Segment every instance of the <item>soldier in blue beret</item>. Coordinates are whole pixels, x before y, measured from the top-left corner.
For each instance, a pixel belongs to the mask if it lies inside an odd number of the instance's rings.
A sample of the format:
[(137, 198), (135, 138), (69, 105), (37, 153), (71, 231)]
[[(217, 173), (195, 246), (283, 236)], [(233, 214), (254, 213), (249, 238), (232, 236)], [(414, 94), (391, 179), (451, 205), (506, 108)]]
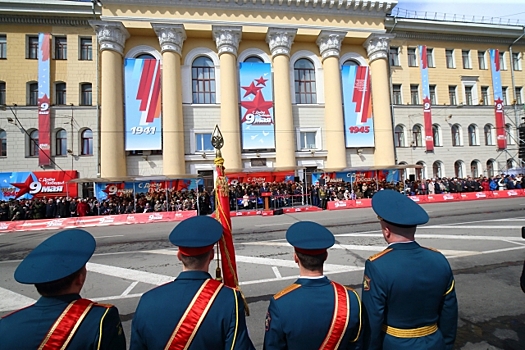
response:
[(414, 239), (417, 225), (428, 223), (429, 217), (425, 210), (409, 198), (395, 191), (383, 190), (375, 194), (372, 199), (372, 206), (380, 221), (383, 236), (388, 245), (385, 250), (370, 257), (365, 264), (362, 297), (365, 314), (364, 345), (370, 349), (412, 350), (417, 349), (453, 349), (457, 328), (458, 309), (453, 274), (450, 266), (444, 255), (433, 249), (420, 246)]
[(213, 246), (222, 236), (223, 228), (219, 222), (211, 217), (197, 216), (182, 221), (173, 229), (169, 237), (171, 243), (179, 247), (177, 255), (183, 266), (183, 270), (174, 281), (158, 287), (144, 294), (140, 300), (132, 322), (131, 350), (150, 349), (254, 349), (247, 332), (243, 302), (240, 293), (211, 278), (208, 272), (210, 263), (214, 256)]
[(286, 239), (294, 248), (294, 261), (299, 265), (300, 277), (294, 283), (273, 296), (271, 300), (266, 317), (265, 326), (264, 349), (268, 350), (281, 349), (299, 350), (318, 349), (356, 349), (360, 342), (361, 318), (361, 304), (358, 294), (352, 289), (329, 280), (323, 273), (323, 266), (327, 256), (327, 251), (335, 242), (333, 234), (323, 226), (313, 222), (302, 221), (294, 224), (286, 231)]
[(34, 284), (41, 296), (35, 304), (14, 312), (0, 319), (0, 350), (24, 349), (99, 349), (118, 350), (127, 348), (117, 308), (111, 305), (100, 304), (81, 298), (79, 294), (86, 279), (86, 264), (94, 252), (96, 244), (92, 235), (82, 229), (63, 230), (47, 239), (39, 245), (20, 263), (15, 272), (14, 279), (23, 284)]

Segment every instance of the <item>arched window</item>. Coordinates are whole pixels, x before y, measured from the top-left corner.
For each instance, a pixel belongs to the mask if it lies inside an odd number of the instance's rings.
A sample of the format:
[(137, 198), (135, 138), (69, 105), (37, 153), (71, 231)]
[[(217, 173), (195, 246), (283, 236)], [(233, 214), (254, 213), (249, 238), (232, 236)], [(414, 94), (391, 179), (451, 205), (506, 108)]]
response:
[(58, 156), (63, 156), (67, 155), (67, 133), (64, 129), (60, 129), (56, 132), (55, 147), (55, 154)]
[(353, 60), (348, 60), (344, 62), (343, 66), (359, 66), (359, 63)]
[(471, 163), (470, 167), (471, 169), (471, 175), (474, 179), (475, 178), (479, 177), (481, 172), (480, 171), (480, 162), (477, 160), (473, 160)]
[(513, 128), (511, 124), (506, 124), (505, 126), (505, 130), (507, 143), (508, 145), (512, 145), (515, 143), (514, 140), (514, 136), (513, 138), (514, 133)]
[(470, 124), (468, 127), (469, 146), (474, 146), (478, 145), (477, 134), (477, 126), (474, 124)]
[(416, 168), (416, 176), (417, 180), (424, 180), (426, 177), (426, 165), (423, 161), (419, 161), (415, 164), (420, 166), (423, 168)]
[(315, 66), (309, 59), (303, 58), (296, 61), (294, 65), (294, 80), (295, 88), (296, 102), (300, 104), (313, 104), (317, 103), (316, 91)]
[(442, 162), (438, 161), (435, 161), (433, 164), (433, 177), (435, 178), (439, 178), (443, 177), (443, 169)]
[(433, 124), (432, 128), (433, 136), (434, 147), (440, 147), (442, 146), (441, 137), (441, 129), (439, 125), (437, 124)]
[(463, 162), (460, 160), (459, 160), (454, 163), (455, 176), (459, 178), (463, 178), (464, 176), (463, 166), (464, 166)]
[(216, 100), (215, 68), (212, 60), (208, 57), (204, 56), (200, 56), (193, 61), (192, 66), (192, 82), (193, 104), (214, 104)]
[(60, 105), (65, 105), (66, 103), (66, 83), (62, 82), (59, 82), (55, 84), (55, 104)]
[(422, 129), (420, 125), (414, 125), (412, 129), (412, 133), (413, 137), (412, 146), (415, 147), (423, 147), (422, 136)]
[(461, 128), (458, 124), (454, 124), (451, 128), (452, 140), (452, 145), (455, 146), (461, 146)]
[(5, 130), (0, 129), (0, 157), (6, 157), (7, 155), (7, 134)]
[(141, 59), (157, 59), (152, 55), (147, 53), (143, 53), (139, 55), (134, 58)]
[(486, 162), (487, 172), (487, 176), (489, 177), (493, 177), (495, 173), (494, 162), (496, 162), (492, 159), (490, 159)]
[(38, 83), (36, 82), (29, 82), (27, 86), (27, 105), (32, 106), (37, 106), (38, 102)]
[(405, 142), (404, 134), (404, 130), (403, 126), (399, 125), (398, 124), (395, 128), (395, 147), (406, 147)]
[(492, 146), (494, 145), (493, 134), (493, 127), (491, 124), (487, 124), (484, 126), (485, 144), (487, 146)]
[(93, 133), (91, 129), (86, 129), (81, 132), (81, 155), (93, 155)]
[(29, 156), (34, 157), (39, 155), (39, 134), (38, 130), (34, 130), (30, 133), (29, 142), (29, 146), (28, 148), (29, 152)]
[(244, 61), (244, 63), (264, 63), (263, 59), (258, 56), (248, 56)]
[(515, 161), (511, 158), (509, 158), (509, 160), (508, 158), (506, 162), (507, 166), (507, 169), (511, 169), (517, 166)]

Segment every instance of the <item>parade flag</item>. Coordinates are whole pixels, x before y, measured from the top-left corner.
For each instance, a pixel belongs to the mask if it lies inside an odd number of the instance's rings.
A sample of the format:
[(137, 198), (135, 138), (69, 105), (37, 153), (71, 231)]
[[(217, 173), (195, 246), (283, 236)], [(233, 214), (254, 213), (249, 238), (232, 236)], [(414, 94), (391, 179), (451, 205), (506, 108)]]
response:
[(39, 166), (47, 166), (51, 165), (50, 150), (51, 139), (50, 122), (50, 42), (51, 38), (49, 33), (39, 33), (38, 40), (39, 44), (38, 51), (38, 130), (38, 139), (35, 143), (39, 146), (38, 156), (39, 160)]
[(500, 69), (500, 59), (499, 50), (495, 49), (490, 49), (490, 58), (492, 78), (493, 88), (494, 94), (495, 114), (495, 118), (497, 141), (497, 147), (501, 150), (507, 147), (506, 137), (505, 122), (505, 117), (503, 111), (503, 100)]
[(429, 84), (428, 73), (427, 46), (419, 46), (420, 62), (420, 66), (422, 83), (423, 101), (424, 123), (425, 134), (426, 150), (428, 152), (434, 152), (434, 145), (432, 124), (431, 103)]

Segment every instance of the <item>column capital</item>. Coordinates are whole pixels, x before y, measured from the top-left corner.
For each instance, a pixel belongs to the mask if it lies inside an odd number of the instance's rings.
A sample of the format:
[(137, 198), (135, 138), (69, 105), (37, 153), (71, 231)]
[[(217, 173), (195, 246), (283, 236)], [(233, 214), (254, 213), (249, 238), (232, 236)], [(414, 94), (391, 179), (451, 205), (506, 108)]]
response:
[(266, 41), (269, 45), (270, 50), (273, 57), (280, 55), (284, 55), (289, 56), (294, 39), (298, 29), (274, 28), (269, 28), (266, 37)]
[(390, 42), (395, 36), (395, 34), (371, 34), (367, 39), (363, 45), (366, 48), (369, 60), (369, 64), (374, 61), (378, 59), (388, 59)]
[(316, 41), (316, 42), (319, 47), (320, 52), (323, 60), (329, 57), (334, 56), (338, 58), (340, 54), (341, 45), (346, 35), (346, 32), (330, 31), (321, 31)]
[(99, 43), (100, 51), (109, 50), (114, 51), (118, 53), (123, 56), (125, 42), (130, 35), (126, 29), (121, 22), (101, 21), (93, 20), (88, 22), (94, 29)]
[(168, 52), (174, 52), (181, 55), (183, 43), (187, 36), (183, 25), (172, 24), (168, 24), (152, 23), (151, 25), (158, 37), (159, 42), (161, 47), (161, 53)]
[(212, 26), (212, 31), (214, 40), (215, 40), (218, 51), (219, 56), (224, 53), (230, 53), (237, 57), (237, 52), (239, 44), (241, 40), (242, 32), (242, 27), (238, 26)]

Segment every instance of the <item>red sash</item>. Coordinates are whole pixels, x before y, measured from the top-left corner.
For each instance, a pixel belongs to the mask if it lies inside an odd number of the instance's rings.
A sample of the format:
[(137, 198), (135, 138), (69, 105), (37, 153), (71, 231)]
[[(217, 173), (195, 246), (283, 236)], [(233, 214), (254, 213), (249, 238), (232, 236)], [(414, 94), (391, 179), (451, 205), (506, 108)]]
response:
[(87, 299), (78, 299), (70, 303), (55, 322), (40, 345), (38, 350), (48, 350), (65, 349), (68, 345), (84, 318), (94, 304), (93, 302)]
[(180, 350), (187, 349), (191, 343), (203, 320), (210, 308), (223, 285), (221, 282), (211, 279), (207, 279), (202, 285), (196, 294), (178, 323), (167, 344), (164, 350)]
[(337, 349), (346, 331), (350, 317), (350, 300), (346, 288), (338, 283), (331, 282), (334, 288), (335, 298), (335, 305), (333, 317), (328, 333), (320, 348), (322, 350), (332, 350)]

